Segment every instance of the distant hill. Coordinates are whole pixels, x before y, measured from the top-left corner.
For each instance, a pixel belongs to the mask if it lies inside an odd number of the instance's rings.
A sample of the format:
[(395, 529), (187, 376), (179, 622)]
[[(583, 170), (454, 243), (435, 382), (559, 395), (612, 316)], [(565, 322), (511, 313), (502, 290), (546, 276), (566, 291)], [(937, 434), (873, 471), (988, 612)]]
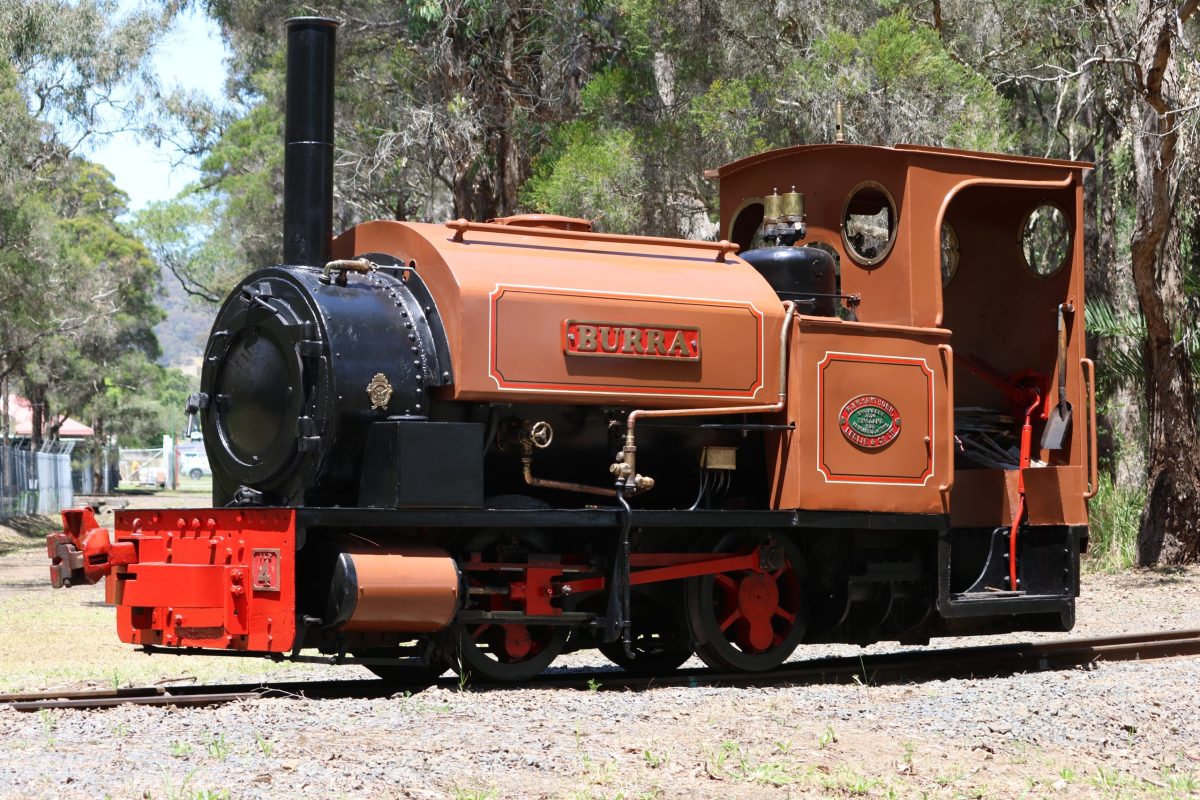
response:
[(199, 375), (205, 346), (218, 306), (189, 296), (180, 286), (175, 276), (164, 270), (162, 277), (163, 292), (159, 295), (159, 304), (167, 316), (154, 330), (163, 351), (159, 363), (165, 366), (178, 368), (189, 374)]

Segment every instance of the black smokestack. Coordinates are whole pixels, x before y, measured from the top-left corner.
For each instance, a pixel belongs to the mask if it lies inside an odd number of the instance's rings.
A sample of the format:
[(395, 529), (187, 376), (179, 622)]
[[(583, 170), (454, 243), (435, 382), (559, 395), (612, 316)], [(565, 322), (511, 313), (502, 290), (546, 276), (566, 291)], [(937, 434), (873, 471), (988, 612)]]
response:
[(322, 267), (330, 260), (332, 223), (334, 112), (334, 70), (337, 21), (319, 17), (298, 17), (287, 20), (287, 55), (285, 133), (283, 258), (284, 264)]

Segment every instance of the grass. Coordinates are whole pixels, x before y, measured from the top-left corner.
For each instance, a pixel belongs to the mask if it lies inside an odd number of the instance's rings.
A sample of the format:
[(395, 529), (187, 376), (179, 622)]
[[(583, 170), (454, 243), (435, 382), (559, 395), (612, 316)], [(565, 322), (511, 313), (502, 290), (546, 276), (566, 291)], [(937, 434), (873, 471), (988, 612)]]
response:
[(266, 679), (281, 672), (319, 674), (321, 668), (252, 658), (243, 659), (164, 655), (149, 657), (117, 639), (114, 609), (104, 605), (103, 585), (73, 587), (69, 589), (17, 593), (0, 599), (0, 629), (11, 646), (0, 647), (0, 692), (29, 691), (80, 684), (108, 687), (119, 685), (145, 685), (167, 680), (193, 679), (198, 682), (223, 682)]
[(715, 749), (705, 752), (705, 767), (710, 776), (716, 779), (731, 779), (740, 782), (779, 787), (790, 786), (808, 781), (810, 771), (793, 759), (758, 758), (748, 746), (727, 739)]
[(7, 518), (0, 521), (0, 556), (23, 552), (39, 550), (44, 552), (47, 534), (61, 530), (61, 523), (57, 515), (29, 515)]
[[(167, 800), (230, 800), (230, 791), (225, 789), (191, 788), (190, 784), (195, 776), (195, 770), (188, 773), (177, 788), (170, 773), (164, 770), (164, 795)], [(152, 797), (151, 793), (146, 793), (146, 797)]]
[(1089, 504), (1089, 549), (1083, 560), (1083, 567), (1088, 571), (1110, 573), (1133, 568), (1137, 561), (1137, 537), (1140, 518), (1145, 502), (1144, 490), (1117, 486), (1107, 474), (1101, 473), (1097, 496)]
[(819, 749), (824, 749), (837, 741), (837, 737), (832, 727), (827, 725), (823, 732), (818, 736), (817, 743)]
[(484, 789), (455, 787), (452, 791), (451, 797), (455, 800), (490, 800), (496, 796), (494, 791)]
[(211, 734), (206, 744), (207, 751), (211, 757), (219, 761), (225, 761), (228, 757), (230, 750), (229, 744), (226, 741), (224, 734), (220, 733), (215, 735)]
[(117, 485), (116, 492), (122, 494), (129, 494), (150, 495), (162, 492), (170, 494), (211, 494), (212, 490), (213, 480), (211, 476), (206, 476), (193, 480), (185, 474), (180, 476), (177, 488), (173, 490), (167, 489), (159, 489), (156, 485), (131, 482), (123, 482)]
[(274, 747), (274, 742), (255, 731), (254, 735), (257, 746), (262, 755), (269, 758), (272, 754)]

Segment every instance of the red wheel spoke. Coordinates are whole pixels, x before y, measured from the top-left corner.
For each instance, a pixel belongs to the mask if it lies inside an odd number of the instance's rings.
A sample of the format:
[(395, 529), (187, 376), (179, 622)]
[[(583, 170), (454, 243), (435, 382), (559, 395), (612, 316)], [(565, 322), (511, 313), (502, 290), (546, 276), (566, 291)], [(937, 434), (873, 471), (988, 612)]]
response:
[(470, 633), (472, 639), (477, 641), (484, 632), (491, 627), (491, 623), (483, 623)]
[(722, 573), (714, 574), (714, 580), (727, 590), (735, 591), (737, 588), (737, 583), (729, 575)]
[(789, 623), (794, 623), (795, 619), (795, 615), (789, 612), (780, 606), (776, 606), (773, 612), (775, 616), (781, 617)]
[(732, 613), (727, 616), (720, 624), (720, 630), (723, 632), (727, 630), (732, 624), (742, 617), (740, 609), (735, 608)]

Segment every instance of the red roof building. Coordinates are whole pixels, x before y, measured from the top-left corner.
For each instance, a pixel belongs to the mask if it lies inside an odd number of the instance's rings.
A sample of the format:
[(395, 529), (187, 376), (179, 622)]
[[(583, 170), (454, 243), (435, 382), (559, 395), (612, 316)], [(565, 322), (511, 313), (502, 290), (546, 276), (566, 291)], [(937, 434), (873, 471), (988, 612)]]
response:
[[(9, 434), (14, 437), (31, 437), (33, 414), (31, 404), (24, 398), (14, 395), (8, 395), (8, 408), (10, 421)], [(59, 427), (58, 434), (59, 438), (83, 438), (92, 436), (94, 432), (92, 428), (70, 418), (66, 418)]]

